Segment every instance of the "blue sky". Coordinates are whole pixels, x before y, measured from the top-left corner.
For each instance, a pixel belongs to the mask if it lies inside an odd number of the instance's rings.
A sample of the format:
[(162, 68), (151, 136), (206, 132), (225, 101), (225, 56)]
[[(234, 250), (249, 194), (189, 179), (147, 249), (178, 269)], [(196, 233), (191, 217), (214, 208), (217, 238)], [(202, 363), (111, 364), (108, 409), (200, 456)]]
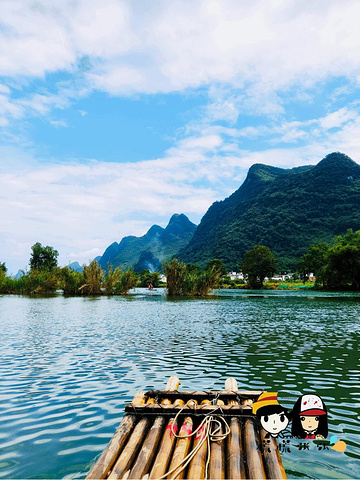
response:
[(240, 186), (251, 164), (263, 163), (286, 168), (317, 163), (331, 151), (341, 151), (360, 162), (360, 113), (359, 92), (360, 66), (359, 3), (352, 0), (336, 1), (230, 0), (182, 1), (58, 0), (48, 1), (3, 0), (0, 4), (0, 257), (12, 273), (28, 265), (32, 244), (38, 241), (58, 249), (61, 266), (73, 261), (86, 263), (103, 252), (108, 245), (126, 235), (143, 235), (153, 223), (165, 226), (173, 213), (184, 213), (197, 224), (212, 202), (226, 198)]

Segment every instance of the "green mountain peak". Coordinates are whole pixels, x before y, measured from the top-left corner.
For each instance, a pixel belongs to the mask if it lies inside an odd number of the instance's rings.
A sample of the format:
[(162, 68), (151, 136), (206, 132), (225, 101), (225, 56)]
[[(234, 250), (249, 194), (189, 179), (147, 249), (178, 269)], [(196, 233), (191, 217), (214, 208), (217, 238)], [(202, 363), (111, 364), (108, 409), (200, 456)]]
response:
[(337, 151), (328, 155), (316, 165), (284, 169), (261, 164), (256, 164), (251, 167), (245, 180), (238, 190), (221, 202), (215, 202), (207, 211), (187, 247), (181, 251), (181, 258), (185, 261), (203, 264), (214, 258), (219, 258), (230, 267), (237, 268), (246, 251), (259, 244), (268, 246), (280, 260), (280, 269), (294, 269), (297, 261), (310, 244), (320, 241), (331, 241), (335, 235), (345, 233), (347, 229), (360, 230), (360, 166), (347, 156)]
[(121, 266), (125, 269), (134, 268), (136, 272), (147, 268), (151, 271), (160, 269), (163, 261), (174, 256), (188, 244), (197, 226), (191, 222), (185, 214), (174, 214), (165, 229), (158, 225), (154, 225), (150, 227), (146, 234), (140, 237), (130, 236), (124, 237), (119, 243), (115, 242), (108, 247), (100, 259), (99, 264), (106, 270), (110, 264), (114, 267)]

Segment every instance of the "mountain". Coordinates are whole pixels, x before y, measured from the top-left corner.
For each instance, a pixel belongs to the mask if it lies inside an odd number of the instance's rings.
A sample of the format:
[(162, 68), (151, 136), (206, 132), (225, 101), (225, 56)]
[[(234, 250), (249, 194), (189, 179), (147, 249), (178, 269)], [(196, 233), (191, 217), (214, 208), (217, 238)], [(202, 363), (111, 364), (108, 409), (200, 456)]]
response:
[(70, 270), (82, 273), (83, 271), (83, 267), (76, 261), (74, 262), (73, 262), (66, 266), (70, 269)]
[(148, 269), (151, 271), (160, 271), (162, 262), (166, 259), (173, 257), (183, 248), (188, 244), (193, 234), (196, 229), (196, 225), (191, 222), (185, 214), (174, 214), (165, 229), (157, 225), (153, 225), (143, 237), (130, 236), (124, 237), (119, 243), (115, 242), (108, 247), (98, 261), (102, 268), (107, 269), (110, 264), (114, 267), (121, 266), (125, 268), (133, 267), (138, 272), (144, 269)]
[(188, 245), (178, 254), (182, 260), (202, 264), (213, 258), (219, 258), (229, 267), (238, 268), (245, 252), (259, 244), (268, 246), (278, 258), (280, 270), (294, 269), (299, 258), (311, 243), (322, 241), (331, 242), (334, 236), (345, 233), (347, 229), (360, 230), (360, 166), (347, 156), (338, 152), (328, 155), (316, 165), (285, 169), (259, 164), (252, 165), (242, 186), (229, 197), (212, 205), (202, 219)]
[(12, 275), (12, 277), (10, 278), (16, 279), (16, 280), (22, 277), (23, 275), (24, 277), (25, 271), (20, 269), (19, 269), (16, 275)]

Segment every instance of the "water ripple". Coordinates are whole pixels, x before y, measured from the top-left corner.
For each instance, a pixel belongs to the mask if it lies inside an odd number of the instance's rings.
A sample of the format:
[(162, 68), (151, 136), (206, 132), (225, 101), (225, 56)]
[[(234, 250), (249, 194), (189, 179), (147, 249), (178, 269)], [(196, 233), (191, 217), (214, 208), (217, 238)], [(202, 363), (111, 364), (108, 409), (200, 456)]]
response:
[(228, 376), (237, 378), (240, 389), (266, 389), (279, 392), (279, 399), (290, 409), (298, 396), (307, 391), (317, 391), (327, 404), (329, 415), (329, 432), (346, 441), (348, 447), (345, 453), (312, 451), (305, 455), (293, 448), (282, 456), (289, 478), (353, 478), (353, 473), (360, 470), (359, 439), (359, 383), (360, 369), (358, 351), (360, 331), (360, 298), (332, 294), (321, 296), (304, 292), (275, 292), (248, 295), (243, 292), (228, 292), (205, 300), (167, 300), (162, 295), (89, 299), (55, 297), (51, 298), (1, 297), (0, 322), (2, 329), (2, 349), (0, 403), (0, 478), (84, 478), (88, 466), (104, 447), (119, 423), (125, 406), (138, 390), (164, 387), (168, 375), (177, 374), (181, 380), (183, 389), (222, 389)]

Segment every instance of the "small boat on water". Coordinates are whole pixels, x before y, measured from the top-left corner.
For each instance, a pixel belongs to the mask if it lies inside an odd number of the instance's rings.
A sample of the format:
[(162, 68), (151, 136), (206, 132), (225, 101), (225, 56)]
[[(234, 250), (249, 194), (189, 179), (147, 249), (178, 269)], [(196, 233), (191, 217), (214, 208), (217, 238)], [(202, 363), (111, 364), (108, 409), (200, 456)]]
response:
[(205, 479), (285, 479), (286, 475), (277, 445), (276, 438), (269, 437), (256, 419), (252, 412), (252, 405), (263, 392), (259, 391), (238, 391), (236, 379), (230, 378), (226, 380), (224, 391), (181, 391), (177, 390), (180, 383), (177, 377), (171, 376), (164, 390), (151, 390), (147, 392), (138, 392), (131, 403), (125, 407), (125, 415), (110, 442), (87, 475), (86, 479)]

